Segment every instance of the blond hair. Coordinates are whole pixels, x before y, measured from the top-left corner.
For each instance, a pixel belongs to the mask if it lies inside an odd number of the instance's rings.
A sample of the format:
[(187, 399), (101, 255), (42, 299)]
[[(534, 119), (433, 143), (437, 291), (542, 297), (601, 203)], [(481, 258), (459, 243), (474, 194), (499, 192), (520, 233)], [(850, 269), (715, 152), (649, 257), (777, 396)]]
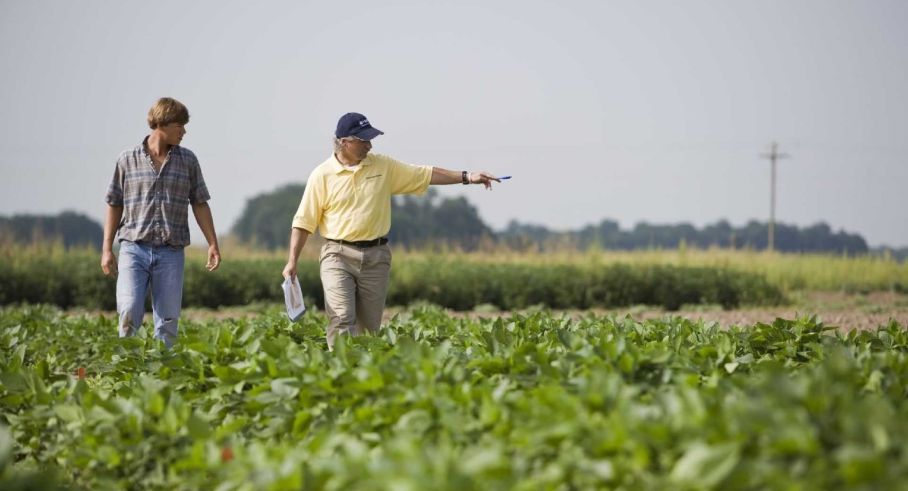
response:
[(165, 126), (172, 123), (186, 124), (189, 120), (189, 114), (186, 106), (172, 98), (164, 97), (157, 100), (155, 104), (150, 109), (148, 113), (148, 124), (151, 129), (155, 129), (161, 126)]

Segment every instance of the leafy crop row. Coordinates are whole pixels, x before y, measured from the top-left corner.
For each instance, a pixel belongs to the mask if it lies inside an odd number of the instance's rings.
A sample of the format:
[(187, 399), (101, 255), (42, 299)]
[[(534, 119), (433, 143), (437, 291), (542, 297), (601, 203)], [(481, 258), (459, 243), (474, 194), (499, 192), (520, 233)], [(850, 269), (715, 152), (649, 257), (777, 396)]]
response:
[(401, 313), (375, 337), (341, 338), (333, 354), (324, 350), (324, 317), (308, 314), (299, 325), (272, 311), (250, 319), (184, 323), (180, 345), (168, 352), (146, 336), (116, 339), (113, 317), (72, 317), (47, 306), (0, 309), (0, 409), (0, 489), (23, 483), (46, 485), (53, 469), (63, 482), (88, 489), (451, 489), (899, 489), (908, 478), (908, 330), (894, 322), (871, 332), (841, 332), (812, 318), (728, 328), (676, 318), (653, 321), (591, 316), (577, 320), (541, 312), (486, 320), (452, 318), (437, 308), (423, 307)]

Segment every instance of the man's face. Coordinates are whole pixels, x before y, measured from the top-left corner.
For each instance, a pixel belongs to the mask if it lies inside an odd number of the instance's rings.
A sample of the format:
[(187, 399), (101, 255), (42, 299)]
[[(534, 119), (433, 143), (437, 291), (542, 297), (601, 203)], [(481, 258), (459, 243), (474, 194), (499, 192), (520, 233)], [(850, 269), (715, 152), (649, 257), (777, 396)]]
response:
[(350, 157), (356, 160), (364, 160), (372, 147), (371, 141), (362, 140), (355, 137), (344, 138), (343, 143), (344, 147)]
[(164, 139), (167, 144), (172, 146), (175, 145), (179, 145), (186, 133), (185, 124), (183, 123), (172, 123), (158, 127), (158, 129), (164, 134)]

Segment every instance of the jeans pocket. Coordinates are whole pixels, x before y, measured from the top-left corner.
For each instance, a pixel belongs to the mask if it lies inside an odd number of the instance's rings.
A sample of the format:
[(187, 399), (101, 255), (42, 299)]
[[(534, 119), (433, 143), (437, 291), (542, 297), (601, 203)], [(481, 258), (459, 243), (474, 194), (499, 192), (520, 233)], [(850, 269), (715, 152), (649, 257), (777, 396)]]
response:
[(126, 258), (138, 256), (141, 252), (141, 247), (133, 241), (123, 240), (119, 242), (119, 261), (123, 261), (123, 258)]

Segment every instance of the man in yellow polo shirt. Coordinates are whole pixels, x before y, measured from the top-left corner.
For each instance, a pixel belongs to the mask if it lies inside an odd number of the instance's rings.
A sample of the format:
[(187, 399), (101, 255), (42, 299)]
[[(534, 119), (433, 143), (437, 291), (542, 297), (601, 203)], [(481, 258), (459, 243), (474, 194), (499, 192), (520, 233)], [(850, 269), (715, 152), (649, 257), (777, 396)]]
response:
[(299, 255), (309, 236), (317, 230), (327, 240), (320, 253), (320, 274), (324, 290), (326, 311), (329, 318), (327, 341), (331, 349), (338, 334), (358, 335), (376, 331), (380, 326), (389, 280), (391, 253), (386, 236), (391, 227), (391, 196), (395, 194), (423, 194), (431, 184), (482, 184), (490, 190), (492, 181), (500, 182), (498, 178), (486, 172), (453, 171), (431, 166), (416, 166), (403, 163), (387, 156), (371, 154), (371, 140), (383, 133), (372, 126), (366, 117), (358, 113), (347, 113), (339, 119), (335, 133), (334, 153), (310, 173), (299, 208), (292, 222), (289, 258), (283, 272), (285, 278), (295, 277)]

